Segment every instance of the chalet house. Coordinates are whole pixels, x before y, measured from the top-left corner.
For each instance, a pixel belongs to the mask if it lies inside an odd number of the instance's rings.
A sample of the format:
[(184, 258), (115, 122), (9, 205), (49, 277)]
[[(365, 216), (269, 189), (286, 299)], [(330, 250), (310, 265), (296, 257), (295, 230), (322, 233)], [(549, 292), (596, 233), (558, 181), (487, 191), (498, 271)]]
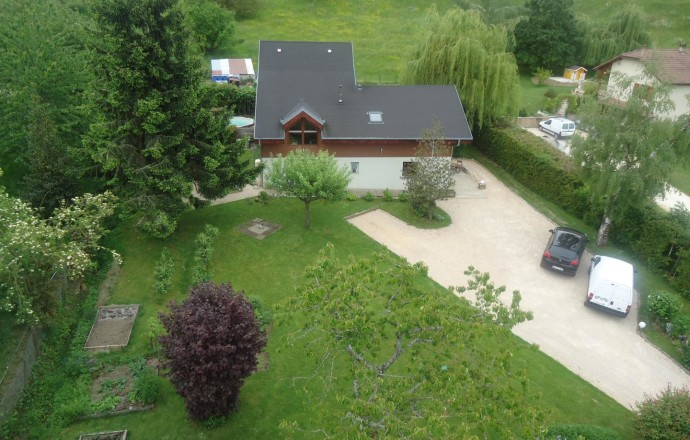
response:
[(295, 148), (306, 148), (314, 151), (325, 150), (335, 155), (339, 163), (352, 171), (352, 178), (349, 189), (358, 192), (368, 191), (379, 192), (385, 189), (395, 191), (404, 190), (403, 174), (409, 169), (423, 130), (431, 128), (435, 117), (441, 122), (447, 143), (452, 146), (471, 141), (472, 136), (456, 87), (451, 85), (361, 85), (356, 81), (352, 43), (339, 42), (310, 42), (260, 41), (259, 64), (255, 113), (254, 137), (260, 146), (262, 160), (270, 167), (271, 158), (280, 154), (285, 155)]
[[(653, 87), (660, 82), (669, 83), (672, 88), (670, 97), (674, 104), (675, 108), (667, 114), (662, 116), (676, 119), (681, 115), (690, 112), (690, 104), (687, 100), (690, 96), (690, 53), (687, 53), (683, 46), (678, 49), (649, 49), (645, 48), (621, 54), (595, 67), (596, 70), (610, 76), (606, 91), (607, 96), (615, 103), (622, 105), (626, 102), (635, 88), (642, 87)], [(625, 90), (616, 86), (616, 78), (635, 78), (636, 82)], [(654, 72), (659, 72), (654, 76), (644, 76), (646, 64), (652, 64)]]

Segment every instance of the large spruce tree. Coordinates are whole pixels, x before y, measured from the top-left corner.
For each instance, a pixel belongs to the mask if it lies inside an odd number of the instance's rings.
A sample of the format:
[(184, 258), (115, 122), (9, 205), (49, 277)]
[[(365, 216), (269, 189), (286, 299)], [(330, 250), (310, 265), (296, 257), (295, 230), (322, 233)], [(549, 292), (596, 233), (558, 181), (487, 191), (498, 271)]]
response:
[(91, 127), (86, 146), (130, 211), (139, 214), (139, 226), (152, 236), (165, 237), (175, 231), (177, 218), (185, 208), (200, 203), (192, 194), (193, 186), (205, 198), (217, 198), (250, 182), (258, 172), (244, 156), (246, 143), (236, 139), (234, 133), (227, 128), (227, 114), (200, 106), (199, 90), (203, 77), (200, 60), (190, 49), (190, 36), (183, 23), (184, 15), (176, 0), (99, 0), (92, 5), (97, 26), (95, 41), (93, 67), (97, 76), (91, 95), (94, 112), (100, 113), (100, 119)]

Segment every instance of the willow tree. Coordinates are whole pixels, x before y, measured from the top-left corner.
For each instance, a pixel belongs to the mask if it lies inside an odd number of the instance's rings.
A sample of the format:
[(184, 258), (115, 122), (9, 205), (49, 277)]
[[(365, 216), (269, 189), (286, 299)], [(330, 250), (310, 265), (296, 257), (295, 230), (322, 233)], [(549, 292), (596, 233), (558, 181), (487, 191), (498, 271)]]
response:
[(517, 116), (518, 102), (518, 71), (514, 56), (508, 50), (510, 40), (507, 26), (485, 24), (479, 12), (475, 10), (450, 9), (442, 17), (433, 6), (427, 16), (428, 33), (422, 42), (415, 50), (403, 73), (403, 81), (408, 84), (454, 84), (459, 91), (470, 126), (479, 129), (486, 123), (490, 124), (500, 119)]
[[(608, 233), (611, 225), (622, 219), (631, 208), (641, 206), (664, 192), (672, 169), (678, 163), (687, 163), (690, 156), (690, 116), (685, 116), (675, 121), (664, 117), (673, 106), (669, 96), (669, 86), (654, 79), (659, 77), (652, 73), (655, 66), (649, 65), (643, 74), (635, 76), (616, 75), (610, 79), (610, 90), (618, 90), (613, 96), (630, 94), (624, 106), (603, 104), (592, 98), (581, 105), (581, 126), (588, 127), (588, 136), (574, 136), (571, 147), (572, 156), (581, 167), (584, 179), (590, 187), (592, 205), (603, 214), (598, 236), (598, 245), (607, 245)], [(645, 87), (641, 84), (654, 84)]]
[(584, 54), (582, 62), (586, 65), (597, 65), (619, 54), (645, 47), (651, 47), (651, 38), (645, 29), (645, 24), (642, 16), (637, 6), (630, 4), (614, 15), (605, 29), (592, 33), (585, 41)]

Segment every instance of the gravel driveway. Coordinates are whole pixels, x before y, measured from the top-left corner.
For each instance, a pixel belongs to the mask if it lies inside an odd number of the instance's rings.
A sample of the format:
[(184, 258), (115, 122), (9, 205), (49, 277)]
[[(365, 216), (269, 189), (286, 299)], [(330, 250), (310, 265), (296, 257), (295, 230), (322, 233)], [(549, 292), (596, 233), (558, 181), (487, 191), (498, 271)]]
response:
[(623, 319), (583, 306), (587, 286), (587, 268), (591, 255), (585, 252), (583, 264), (575, 277), (569, 277), (543, 269), (539, 265), (542, 252), (554, 224), (505, 186), (476, 162), (464, 161), (467, 167), (486, 182), (486, 189), (479, 190), (471, 176), (461, 173), (456, 176), (456, 198), (439, 202), (439, 206), (449, 214), (453, 221), (449, 227), (438, 230), (418, 230), (382, 211), (374, 211), (352, 218), (350, 222), (374, 239), (412, 263), (422, 261), (428, 265), (430, 276), (443, 286), (465, 285), (464, 269), (471, 264), (482, 272), (489, 272), (496, 285), (505, 285), (509, 291), (519, 290), (523, 295), (522, 308), (534, 312), (534, 320), (520, 324), (513, 329), (514, 333), (530, 343), (538, 344), (541, 350), (625, 406), (632, 407), (647, 394), (655, 394), (665, 388), (668, 383), (675, 387), (690, 386), (690, 375), (637, 333), (635, 308)]

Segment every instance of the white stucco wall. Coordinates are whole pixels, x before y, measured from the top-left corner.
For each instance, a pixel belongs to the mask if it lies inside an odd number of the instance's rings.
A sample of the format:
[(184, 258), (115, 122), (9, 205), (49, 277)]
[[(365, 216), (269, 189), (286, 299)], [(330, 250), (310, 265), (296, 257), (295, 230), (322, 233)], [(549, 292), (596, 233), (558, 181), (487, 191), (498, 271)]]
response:
[[(611, 97), (622, 102), (626, 102), (631, 95), (634, 85), (633, 85), (622, 91), (620, 87), (616, 87), (616, 83), (623, 76), (629, 78), (634, 78), (634, 83), (653, 86), (659, 82), (654, 78), (644, 77), (643, 65), (640, 61), (632, 59), (622, 59), (612, 63), (611, 73), (607, 87), (607, 94)], [(688, 96), (690, 96), (690, 85), (673, 85), (669, 96), (675, 106), (674, 110), (664, 115), (673, 119), (677, 119), (681, 115), (690, 112), (690, 105), (688, 102)]]
[[(339, 165), (344, 166), (349, 170), (351, 169), (351, 162), (359, 162), (359, 172), (351, 174), (352, 179), (348, 188), (351, 190), (362, 190), (381, 191), (387, 189), (394, 191), (401, 191), (405, 189), (405, 185), (402, 176), (403, 162), (409, 162), (414, 160), (414, 157), (348, 157), (344, 158), (337, 158)], [(263, 158), (263, 161), (266, 165), (266, 169), (270, 168), (272, 159)], [(450, 167), (450, 158), (448, 158), (449, 165)]]

